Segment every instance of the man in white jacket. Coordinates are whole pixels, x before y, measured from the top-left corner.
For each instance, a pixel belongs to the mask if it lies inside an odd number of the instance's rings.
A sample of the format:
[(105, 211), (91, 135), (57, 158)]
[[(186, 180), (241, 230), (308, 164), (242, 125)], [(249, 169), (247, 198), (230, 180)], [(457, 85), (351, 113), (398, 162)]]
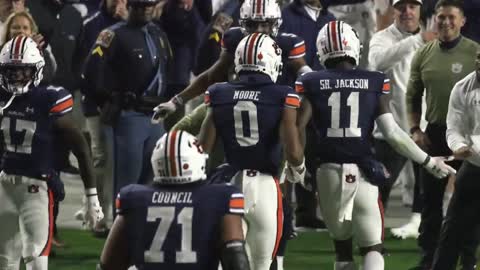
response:
[[(420, 9), (422, 4), (422, 0), (393, 0), (394, 14), (394, 22), (389, 27), (374, 34), (370, 42), (368, 59), (370, 65), (370, 69), (384, 72), (390, 78), (391, 84), (391, 92), (392, 96), (390, 106), (392, 112), (395, 120), (404, 131), (409, 132), (407, 122), (406, 111), (405, 96), (410, 69), (410, 64), (416, 50), (422, 46), (427, 42), (436, 38), (437, 34), (431, 31), (421, 31), (420, 24)], [(382, 198), (382, 202), (386, 205), (391, 188), (399, 176), (401, 171), (405, 167), (403, 175), (407, 181), (414, 179), (411, 161), (407, 163), (407, 159), (397, 154), (385, 140), (377, 129), (374, 131), (376, 155), (378, 159), (385, 165), (391, 176), (389, 183), (380, 188)], [(410, 237), (417, 237), (420, 220), (420, 216), (421, 206), (418, 199), (414, 200), (412, 211), (413, 213), (409, 223), (399, 228), (392, 229), (392, 234), (397, 237), (404, 239)]]
[(480, 200), (478, 195), (480, 191), (480, 183), (478, 179), (480, 175), (480, 49), (476, 56), (476, 70), (457, 83), (451, 92), (448, 109), (446, 138), (449, 147), (452, 151), (455, 158), (464, 161), (457, 175), (454, 192), (443, 223), (433, 263), (431, 270), (452, 270), (456, 269), (459, 254), (467, 239), (475, 237), (480, 224)]

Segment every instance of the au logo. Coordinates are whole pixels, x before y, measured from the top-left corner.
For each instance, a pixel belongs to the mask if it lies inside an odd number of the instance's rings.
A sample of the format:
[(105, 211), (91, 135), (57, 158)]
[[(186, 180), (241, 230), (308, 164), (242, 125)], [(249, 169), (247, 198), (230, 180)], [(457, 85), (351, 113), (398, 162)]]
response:
[(345, 176), (345, 181), (348, 183), (354, 183), (356, 180), (356, 176), (351, 174), (349, 174)]
[(37, 185), (31, 185), (29, 186), (28, 187), (28, 192), (34, 194), (34, 193), (38, 193), (39, 191), (39, 186)]
[(452, 72), (457, 74), (462, 72), (463, 66), (461, 63), (453, 63), (451, 67), (451, 70)]

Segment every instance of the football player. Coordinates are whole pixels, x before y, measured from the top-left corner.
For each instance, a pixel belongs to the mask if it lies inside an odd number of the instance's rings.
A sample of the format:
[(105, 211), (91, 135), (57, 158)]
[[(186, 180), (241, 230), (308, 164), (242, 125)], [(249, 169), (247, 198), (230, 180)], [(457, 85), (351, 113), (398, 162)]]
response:
[(199, 135), (199, 141), (208, 154), (212, 149), (217, 136), (222, 140), (227, 163), (238, 171), (232, 181), (240, 187), (245, 195), (245, 224), (246, 239), (251, 268), (255, 270), (267, 270), (276, 253), (283, 227), (282, 197), (277, 178), (282, 155), (280, 142), (284, 142), (286, 157), (294, 180), (302, 181), (305, 171), (303, 153), (296, 124), (296, 110), (300, 104), (299, 98), (292, 88), (274, 84), (281, 69), (281, 50), (272, 38), (265, 34), (255, 33), (247, 36), (240, 41), (235, 53), (235, 71), (239, 77), (239, 82), (215, 84), (209, 87), (205, 95), (205, 101), (209, 107)]
[(195, 270), (217, 270), (221, 258), (223, 270), (250, 270), (245, 250), (242, 223), (244, 200), (243, 194), (234, 186), (223, 184), (207, 184), (205, 169), (207, 156), (197, 142), (195, 137), (184, 131), (173, 131), (166, 134), (158, 141), (151, 157), (151, 161), (155, 176), (152, 185), (148, 186), (134, 184), (122, 188), (116, 201), (117, 215), (101, 256), (101, 262), (96, 269), (112, 270), (141, 269), (145, 270), (162, 269)]
[(53, 233), (53, 196), (49, 186), (55, 176), (53, 161), (54, 136), (60, 136), (68, 143), (78, 160), (82, 179), (85, 187), (85, 194), (88, 200), (85, 218), (90, 228), (95, 227), (103, 217), (102, 210), (99, 206), (93, 169), (88, 145), (82, 133), (76, 126), (69, 112), (72, 110), (73, 100), (71, 94), (61, 87), (39, 87), (45, 62), (35, 42), (30, 38), (20, 35), (7, 42), (0, 52), (0, 81), (2, 89), (0, 90), (1, 140), (0, 201), (0, 219), (2, 223), (2, 229), (0, 233), (0, 269), (17, 269), (22, 256), (28, 270), (48, 270), (48, 259)]
[(455, 173), (454, 169), (444, 163), (445, 158), (431, 157), (421, 150), (396, 123), (389, 109), (389, 81), (383, 73), (363, 70), (356, 68), (359, 61), (361, 45), (357, 34), (352, 27), (341, 21), (333, 21), (324, 26), (320, 31), (317, 38), (317, 48), (320, 61), (328, 69), (302, 75), (296, 84), (297, 93), (303, 95), (298, 122), (302, 139), (307, 122), (311, 119), (316, 136), (316, 155), (319, 165), (316, 173), (320, 207), (327, 227), (333, 237), (336, 255), (335, 269), (355, 269), (352, 251), (352, 237), (355, 237), (363, 257), (363, 270), (384, 269), (384, 261), (381, 253), (383, 248), (383, 211), (379, 196), (378, 186), (384, 182), (387, 176), (382, 165), (373, 159), (371, 133), (375, 122), (388, 142), (401, 154), (424, 166), (429, 172), (439, 178)]
[[(155, 112), (152, 118), (152, 122), (158, 122), (175, 111), (180, 106), (191, 99), (201, 94), (211, 85), (216, 82), (227, 81), (228, 77), (234, 66), (234, 57), (236, 48), (242, 38), (251, 33), (256, 32), (264, 33), (272, 36), (282, 51), (282, 60), (285, 64), (283, 75), (277, 83), (284, 84), (289, 84), (293, 86), (294, 81), (298, 74), (311, 71), (311, 69), (306, 63), (304, 59), (305, 51), (305, 44), (303, 39), (293, 34), (287, 33), (278, 33), (278, 29), (281, 22), (281, 11), (279, 6), (275, 0), (245, 0), (240, 9), (240, 23), (241, 27), (233, 27), (224, 33), (222, 41), (222, 51), (217, 61), (207, 70), (202, 73), (186, 88), (180, 93), (167, 102), (161, 104), (154, 109)], [(291, 80), (285, 76), (290, 75)]]

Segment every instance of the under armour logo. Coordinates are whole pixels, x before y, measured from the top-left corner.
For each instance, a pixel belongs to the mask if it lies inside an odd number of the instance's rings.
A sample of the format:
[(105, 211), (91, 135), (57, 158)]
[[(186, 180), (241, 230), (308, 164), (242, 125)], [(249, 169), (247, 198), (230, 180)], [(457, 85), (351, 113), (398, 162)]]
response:
[(26, 107), (26, 112), (29, 113), (34, 113), (34, 108), (32, 107)]
[(349, 174), (344, 177), (346, 177), (345, 180), (347, 183), (354, 183), (356, 180), (356, 176), (351, 174)]

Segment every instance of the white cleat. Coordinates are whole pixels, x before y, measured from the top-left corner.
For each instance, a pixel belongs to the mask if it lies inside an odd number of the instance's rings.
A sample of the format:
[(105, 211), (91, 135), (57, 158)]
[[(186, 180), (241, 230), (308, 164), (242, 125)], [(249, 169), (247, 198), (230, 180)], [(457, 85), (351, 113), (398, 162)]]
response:
[(392, 235), (396, 238), (403, 239), (412, 238), (417, 239), (419, 235), (418, 229), (419, 230), (420, 225), (421, 217), (419, 213), (414, 213), (408, 223), (400, 227), (396, 228), (392, 228), (391, 231)]

